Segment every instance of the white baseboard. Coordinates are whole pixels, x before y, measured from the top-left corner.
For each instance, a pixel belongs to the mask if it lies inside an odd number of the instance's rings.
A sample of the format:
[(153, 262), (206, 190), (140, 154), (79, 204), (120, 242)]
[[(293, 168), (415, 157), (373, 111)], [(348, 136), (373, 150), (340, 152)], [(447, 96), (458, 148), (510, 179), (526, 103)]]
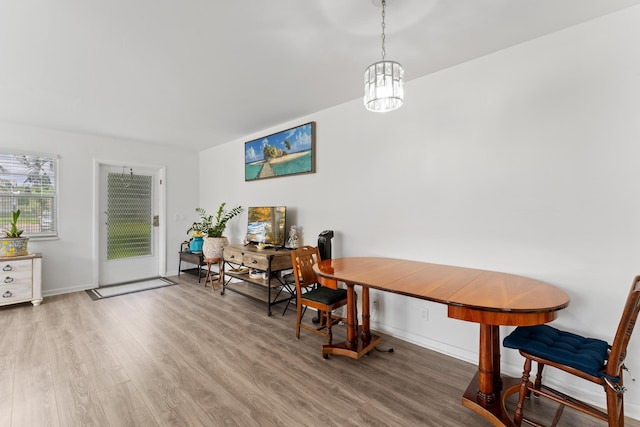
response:
[(478, 364), (478, 357), (477, 353), (463, 349), (421, 336), (408, 331), (386, 326), (377, 322), (371, 321), (371, 328), (378, 331), (431, 350), (474, 364)]
[(81, 285), (71, 287), (59, 288), (47, 290), (43, 290), (43, 297), (47, 297), (57, 295), (94, 289), (98, 286), (91, 284)]

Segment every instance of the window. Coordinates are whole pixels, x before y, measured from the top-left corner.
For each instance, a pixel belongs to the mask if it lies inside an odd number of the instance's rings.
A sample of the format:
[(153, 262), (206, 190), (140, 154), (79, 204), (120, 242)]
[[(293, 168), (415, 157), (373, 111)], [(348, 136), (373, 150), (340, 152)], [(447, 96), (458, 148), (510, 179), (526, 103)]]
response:
[(3, 231), (8, 228), (11, 220), (11, 212), (20, 209), (21, 213), (18, 222), (18, 228), (24, 230), (24, 237), (57, 236), (57, 157), (52, 155), (12, 154), (0, 152), (0, 227)]

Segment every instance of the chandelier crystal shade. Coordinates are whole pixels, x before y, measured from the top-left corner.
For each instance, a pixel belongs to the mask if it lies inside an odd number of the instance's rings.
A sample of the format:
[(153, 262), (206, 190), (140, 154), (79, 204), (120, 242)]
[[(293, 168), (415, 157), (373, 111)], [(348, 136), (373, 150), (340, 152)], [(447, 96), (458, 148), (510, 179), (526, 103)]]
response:
[(403, 87), (404, 73), (403, 67), (398, 62), (392, 61), (379, 61), (369, 66), (365, 71), (364, 79), (365, 89), (365, 95), (364, 102), (366, 107), (369, 111), (380, 112), (385, 112), (394, 110), (403, 105), (404, 97), (404, 91)]
[(365, 70), (364, 77), (364, 103), (367, 110), (375, 112), (386, 112), (394, 110), (402, 106), (404, 101), (404, 69), (398, 62), (385, 60), (386, 53), (385, 48), (385, 16), (386, 0), (382, 0), (382, 60), (371, 65)]

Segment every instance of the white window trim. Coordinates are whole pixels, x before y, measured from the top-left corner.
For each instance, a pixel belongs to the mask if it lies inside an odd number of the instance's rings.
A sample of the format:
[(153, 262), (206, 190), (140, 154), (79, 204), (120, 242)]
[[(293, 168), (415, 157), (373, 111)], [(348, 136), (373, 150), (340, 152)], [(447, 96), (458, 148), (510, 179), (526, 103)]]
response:
[[(18, 150), (0, 147), (0, 154), (5, 155), (39, 157), (51, 158), (54, 163), (54, 188), (52, 206), (52, 231), (33, 233), (28, 233), (26, 229), (22, 237), (27, 237), (31, 240), (55, 240), (59, 238), (59, 219), (58, 221), (59, 213), (59, 191), (60, 187), (59, 178), (60, 156), (52, 153), (35, 152)], [(0, 236), (4, 236), (4, 234), (6, 227), (2, 227), (0, 230)]]

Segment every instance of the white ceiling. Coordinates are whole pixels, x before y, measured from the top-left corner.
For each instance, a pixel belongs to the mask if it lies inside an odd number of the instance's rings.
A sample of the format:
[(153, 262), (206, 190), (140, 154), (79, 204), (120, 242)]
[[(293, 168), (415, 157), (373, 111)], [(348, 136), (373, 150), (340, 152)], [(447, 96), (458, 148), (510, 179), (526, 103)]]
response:
[[(122, 137), (201, 150), (362, 96), (363, 69), (380, 58), (380, 7), (367, 0), (0, 0), (0, 120), (76, 132)], [(498, 50), (640, 3), (636, 0), (387, 0), (387, 58), (403, 63), (408, 81)]]

